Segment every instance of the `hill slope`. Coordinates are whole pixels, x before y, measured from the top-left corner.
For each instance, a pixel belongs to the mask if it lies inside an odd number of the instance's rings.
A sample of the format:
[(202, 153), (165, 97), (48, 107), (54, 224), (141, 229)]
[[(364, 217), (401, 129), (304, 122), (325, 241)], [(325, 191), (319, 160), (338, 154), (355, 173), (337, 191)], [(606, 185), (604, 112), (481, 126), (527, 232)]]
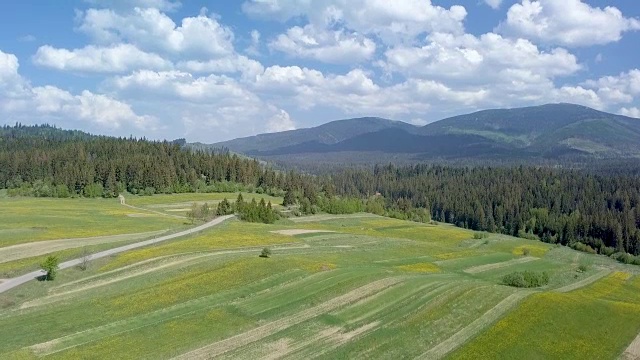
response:
[(418, 132), (423, 135), (476, 135), (516, 148), (527, 148), (531, 153), (546, 154), (572, 150), (602, 156), (635, 156), (639, 154), (640, 134), (640, 120), (603, 112), (579, 105), (567, 104), (548, 104), (532, 107), (509, 109), (486, 110), (445, 119), (425, 126)]
[(226, 147), (233, 151), (251, 154), (252, 153), (272, 151), (282, 147), (290, 146), (308, 143), (314, 143), (326, 145), (336, 144), (348, 139), (364, 134), (389, 129), (402, 129), (409, 133), (417, 131), (419, 128), (403, 122), (373, 117), (366, 117), (362, 118), (357, 118), (333, 121), (317, 127), (294, 130), (275, 133), (269, 133), (222, 142), (213, 145), (216, 147)]
[[(364, 118), (336, 121), (317, 127), (238, 139), (212, 145), (216, 147), (226, 147), (231, 150), (262, 158), (286, 162), (290, 158), (300, 159), (300, 154), (307, 161), (351, 162), (354, 158), (372, 162), (386, 161), (389, 153), (408, 162), (429, 159), (459, 159), (513, 161), (525, 159), (559, 159), (568, 156), (586, 158), (627, 158), (640, 157), (640, 120), (598, 111), (587, 107), (570, 104), (548, 104), (534, 107), (486, 110), (445, 119), (420, 127), (400, 122), (377, 118)], [(327, 160), (326, 154), (331, 154), (331, 160)]]

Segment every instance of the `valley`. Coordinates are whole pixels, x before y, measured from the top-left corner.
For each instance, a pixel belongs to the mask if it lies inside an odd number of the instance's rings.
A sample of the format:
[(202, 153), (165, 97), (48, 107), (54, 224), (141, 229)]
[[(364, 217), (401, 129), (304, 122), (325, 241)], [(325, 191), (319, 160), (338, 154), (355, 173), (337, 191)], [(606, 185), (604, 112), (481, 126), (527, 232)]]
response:
[[(0, 295), (0, 358), (86, 358), (98, 355), (102, 358), (272, 358), (328, 358), (379, 357), (440, 359), (489, 357), (508, 359), (526, 353), (532, 357), (583, 358), (614, 358), (622, 354), (640, 331), (640, 270), (607, 258), (544, 243), (502, 235), (474, 236), (474, 232), (440, 223), (422, 224), (365, 214), (346, 215), (320, 215), (280, 220), (274, 224), (245, 223), (233, 218), (211, 229), (93, 261), (87, 271), (76, 268), (62, 270), (54, 282), (32, 281)], [(186, 194), (135, 199), (139, 205), (157, 209), (177, 207), (186, 200), (208, 202), (232, 194)], [(503, 276), (518, 271), (547, 271), (551, 281), (541, 288), (523, 289), (502, 285)], [(94, 221), (150, 221), (169, 228), (184, 226), (171, 217), (127, 217), (123, 207), (123, 214), (91, 214)], [(258, 256), (265, 246), (273, 253), (267, 259)], [(96, 200), (118, 209), (118, 200)], [(55, 211), (40, 207), (42, 216), (53, 216)], [(543, 326), (562, 317), (561, 326)], [(606, 331), (615, 331), (606, 338), (595, 335)], [(584, 353), (584, 342), (589, 340), (590, 352)], [(18, 200), (0, 199), (3, 205)]]

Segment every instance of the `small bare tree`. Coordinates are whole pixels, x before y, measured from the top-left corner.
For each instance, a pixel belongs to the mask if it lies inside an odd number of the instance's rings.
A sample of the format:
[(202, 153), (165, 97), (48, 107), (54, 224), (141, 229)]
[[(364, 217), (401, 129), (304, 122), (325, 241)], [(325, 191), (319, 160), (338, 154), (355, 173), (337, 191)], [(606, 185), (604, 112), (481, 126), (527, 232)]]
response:
[(83, 271), (88, 270), (90, 258), (90, 254), (87, 248), (85, 247), (83, 247), (82, 255), (80, 264), (77, 266)]

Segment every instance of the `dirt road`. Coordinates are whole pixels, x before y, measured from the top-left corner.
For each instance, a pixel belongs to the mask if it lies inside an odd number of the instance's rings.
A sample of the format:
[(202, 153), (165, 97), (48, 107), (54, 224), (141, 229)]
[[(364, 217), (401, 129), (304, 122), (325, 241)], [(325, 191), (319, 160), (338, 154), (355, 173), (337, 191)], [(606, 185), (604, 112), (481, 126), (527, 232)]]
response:
[[(219, 217), (205, 224), (176, 233), (136, 243), (107, 250), (90, 255), (89, 260), (97, 259), (124, 252), (130, 250), (150, 245), (161, 242), (196, 233), (217, 225), (235, 216), (233, 215), (229, 215)], [(44, 270), (38, 270), (14, 278), (8, 279), (0, 283), (0, 294), (22, 284), (37, 278), (45, 274)], [(59, 265), (59, 269), (64, 269), (79, 265), (84, 260), (81, 258), (76, 259), (64, 262)]]

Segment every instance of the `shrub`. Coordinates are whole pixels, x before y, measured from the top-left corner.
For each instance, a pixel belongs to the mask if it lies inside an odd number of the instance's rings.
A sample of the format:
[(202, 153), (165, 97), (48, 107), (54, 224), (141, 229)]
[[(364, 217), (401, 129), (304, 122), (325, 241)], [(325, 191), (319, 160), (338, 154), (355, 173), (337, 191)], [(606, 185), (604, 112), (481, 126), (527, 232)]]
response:
[(487, 238), (488, 236), (488, 234), (484, 232), (475, 232), (473, 236), (474, 239), (480, 239)]
[(535, 240), (537, 241), (541, 239), (536, 235), (532, 233), (528, 232), (526, 232), (523, 230), (519, 230), (517, 235), (518, 237), (530, 240)]
[(546, 272), (539, 272), (525, 271), (523, 272), (516, 272), (508, 274), (503, 277), (502, 282), (505, 285), (522, 288), (528, 288), (539, 287), (549, 284), (549, 274)]
[(529, 256), (531, 252), (529, 248), (523, 248), (522, 250), (523, 256)]
[(259, 256), (259, 257), (268, 258), (269, 258), (271, 254), (271, 250), (268, 248), (264, 248)]
[(582, 273), (588, 271), (588, 265), (584, 264), (580, 264), (577, 271)]
[(592, 254), (596, 254), (596, 251), (590, 246), (580, 242), (577, 242), (570, 245), (571, 247), (572, 248), (579, 251), (586, 252)]
[(47, 273), (43, 276), (45, 280), (50, 281), (54, 280), (57, 274), (58, 267), (59, 261), (57, 257), (53, 256), (48, 256), (45, 260), (40, 266)]

